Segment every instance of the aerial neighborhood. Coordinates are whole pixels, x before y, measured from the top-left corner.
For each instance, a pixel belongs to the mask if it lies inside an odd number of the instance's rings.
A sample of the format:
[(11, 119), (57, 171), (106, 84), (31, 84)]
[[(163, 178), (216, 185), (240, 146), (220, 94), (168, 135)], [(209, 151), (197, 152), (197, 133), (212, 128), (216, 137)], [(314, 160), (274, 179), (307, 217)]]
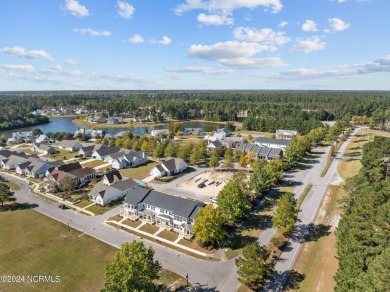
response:
[[(119, 242), (132, 245), (137, 241), (151, 245), (161, 259), (183, 280), (205, 282), (224, 291), (257, 291), (265, 285), (269, 291), (280, 291), (280, 283), (293, 280), (281, 278), (280, 274), (289, 272), (292, 267), (308, 272), (299, 265), (299, 257), (315, 261), (315, 253), (305, 244), (317, 235), (330, 246), (334, 243), (327, 233), (338, 238), (341, 244), (349, 245), (335, 230), (340, 227), (354, 238), (356, 234), (344, 222), (355, 218), (342, 219), (341, 208), (325, 202), (336, 202), (336, 198), (347, 196), (349, 178), (357, 176), (357, 200), (363, 200), (365, 192), (375, 198), (377, 189), (382, 190), (390, 174), (388, 154), (390, 150), (388, 137), (384, 129), (389, 128), (390, 121), (358, 116), (341, 117), (329, 124), (333, 114), (315, 110), (301, 110), (291, 105), (275, 104), (276, 117), (270, 117), (267, 106), (238, 111), (233, 116), (229, 110), (222, 116), (211, 107), (197, 107), (197, 102), (191, 103), (192, 108), (183, 107), (180, 112), (173, 111), (176, 105), (153, 107), (126, 108), (127, 103), (118, 102), (118, 108), (103, 108), (100, 103), (92, 107), (60, 106), (38, 109), (29, 113), (36, 117), (50, 117), (50, 123), (24, 128), (9, 129), (1, 138), (0, 159), (0, 217), (21, 204), (56, 219), (66, 226), (66, 232), (73, 235), (72, 226), (78, 227), (77, 240), (81, 242), (84, 233), (101, 242), (117, 246)], [(322, 262), (327, 266), (328, 251), (318, 245), (316, 239), (311, 242), (317, 249)], [(317, 215), (326, 213), (332, 218), (332, 227), (327, 228), (329, 220)], [(359, 209), (344, 204), (359, 217)], [(192, 268), (184, 272), (181, 268), (182, 262)], [(223, 277), (214, 271), (214, 266), (223, 271)], [(322, 234), (314, 225), (325, 226)], [(213, 122), (198, 119), (206, 117), (213, 118)], [(337, 258), (337, 248), (330, 253)], [(73, 240), (64, 234), (64, 241)], [(290, 249), (300, 257), (291, 256)], [(152, 92), (145, 100), (154, 98)], [(282, 257), (290, 267), (284, 266)], [(261, 275), (259, 280), (251, 280)], [(246, 273), (250, 276), (241, 278)]]

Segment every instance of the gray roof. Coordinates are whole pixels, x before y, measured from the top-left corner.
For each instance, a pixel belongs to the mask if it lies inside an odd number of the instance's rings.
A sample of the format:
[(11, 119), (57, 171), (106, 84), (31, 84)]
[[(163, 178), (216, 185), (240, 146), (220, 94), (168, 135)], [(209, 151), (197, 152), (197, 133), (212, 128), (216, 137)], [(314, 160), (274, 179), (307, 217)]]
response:
[(45, 135), (40, 135), (37, 139), (36, 137), (36, 141), (41, 142), (46, 139), (47, 139), (51, 140)]
[(268, 156), (269, 152), (270, 152), (271, 148), (266, 147), (262, 147), (258, 155), (261, 156)]
[[(179, 168), (179, 165), (182, 160), (183, 159), (177, 158), (170, 158), (166, 160), (166, 161), (162, 163), (169, 171), (172, 171)], [(158, 169), (161, 171), (159, 168)]]
[(218, 129), (217, 128), (216, 133), (220, 133), (224, 132), (226, 135), (230, 135), (231, 131), (229, 129), (225, 128), (220, 128), (222, 129)]
[(242, 148), (247, 152), (251, 151), (252, 147), (256, 144), (253, 143), (248, 143)]
[(163, 165), (156, 165), (156, 167), (159, 171), (161, 174), (161, 172), (165, 172), (165, 169), (161, 166)]
[(203, 204), (196, 201), (191, 200), (179, 197), (169, 195), (159, 192), (152, 190), (145, 198), (143, 201), (144, 204), (146, 204), (161, 208), (166, 210), (173, 211), (174, 214), (185, 218), (189, 218), (194, 211), (198, 204)]
[(115, 146), (111, 147), (102, 147), (99, 149), (95, 151), (101, 156), (106, 156), (116, 153), (120, 151), (120, 148)]
[(53, 147), (44, 143), (35, 143), (35, 144), (38, 148), (42, 150), (47, 151), (50, 149), (54, 149)]
[(81, 144), (78, 141), (74, 140), (64, 140), (60, 142), (59, 145), (60, 146), (67, 148), (69, 147), (73, 147), (77, 144)]
[(269, 157), (276, 158), (282, 156), (283, 152), (282, 149), (278, 148), (271, 148), (271, 150), (268, 155)]
[(0, 150), (0, 158), (2, 157), (7, 158), (12, 155), (16, 153), (8, 150)]
[(263, 144), (270, 144), (281, 145), (288, 146), (291, 142), (291, 140), (279, 139), (274, 139), (262, 137), (258, 137), (260, 138), (256, 138), (256, 143)]
[(134, 186), (126, 197), (124, 201), (126, 203), (132, 205), (136, 205), (142, 201), (147, 195), (150, 191), (150, 190), (140, 187), (136, 186), (135, 187)]
[(222, 147), (222, 143), (218, 140), (214, 140), (216, 141), (208, 141), (217, 148)]
[(95, 196), (99, 194), (103, 198), (105, 194), (110, 188), (110, 186), (107, 186), (102, 183), (97, 183), (92, 189), (89, 194), (91, 196)]
[(136, 186), (137, 184), (134, 180), (130, 178), (131, 179), (129, 179), (115, 183), (116, 184), (110, 186), (112, 187), (119, 190), (124, 191), (131, 188)]
[(81, 164), (78, 162), (74, 163), (65, 164), (58, 166), (58, 170), (66, 172), (73, 170), (82, 168)]
[(122, 180), (122, 177), (119, 171), (117, 170), (112, 170), (108, 172), (104, 174), (104, 175), (110, 184), (114, 182), (115, 180), (115, 176), (118, 180)]

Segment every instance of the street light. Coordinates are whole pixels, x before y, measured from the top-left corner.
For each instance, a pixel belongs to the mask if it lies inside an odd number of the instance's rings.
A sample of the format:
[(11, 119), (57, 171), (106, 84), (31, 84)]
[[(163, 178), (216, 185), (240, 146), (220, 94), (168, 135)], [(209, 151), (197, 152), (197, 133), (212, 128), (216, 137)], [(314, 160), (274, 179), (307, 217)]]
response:
[(187, 271), (186, 275), (187, 287), (189, 287), (189, 275)]

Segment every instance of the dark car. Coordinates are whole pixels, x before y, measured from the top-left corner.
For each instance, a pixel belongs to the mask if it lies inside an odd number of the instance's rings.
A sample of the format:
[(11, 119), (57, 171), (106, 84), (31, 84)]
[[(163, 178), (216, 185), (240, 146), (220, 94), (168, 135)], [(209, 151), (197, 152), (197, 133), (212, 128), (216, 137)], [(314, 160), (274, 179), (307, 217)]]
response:
[(68, 208), (66, 205), (62, 204), (61, 204), (57, 207), (63, 210), (65, 209), (69, 209)]
[(199, 183), (201, 184), (198, 184), (198, 188), (203, 188), (207, 186), (203, 183)]

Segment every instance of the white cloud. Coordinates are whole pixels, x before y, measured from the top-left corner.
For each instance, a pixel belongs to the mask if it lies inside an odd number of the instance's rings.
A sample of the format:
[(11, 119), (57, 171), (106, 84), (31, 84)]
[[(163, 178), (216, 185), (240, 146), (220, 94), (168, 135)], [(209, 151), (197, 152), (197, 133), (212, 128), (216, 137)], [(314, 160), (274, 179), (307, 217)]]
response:
[(135, 10), (134, 6), (133, 6), (128, 3), (124, 1), (119, 1), (117, 2), (118, 8), (118, 14), (123, 18), (127, 19), (131, 19), (133, 15)]
[(195, 57), (211, 60), (223, 59), (243, 57), (249, 57), (263, 51), (269, 51), (271, 50), (269, 46), (251, 42), (226, 41), (228, 42), (221, 42), (211, 45), (191, 45), (188, 51), (189, 55)]
[(222, 59), (218, 61), (223, 65), (232, 67), (249, 69), (266, 68), (270, 68), (286, 66), (287, 65), (280, 57), (258, 58), (250, 58), (243, 57), (239, 58), (227, 59)]
[(82, 17), (89, 16), (89, 11), (87, 7), (83, 5), (82, 5), (76, 0), (66, 0), (65, 9), (69, 11), (73, 15)]
[(72, 59), (66, 59), (64, 63), (67, 65), (74, 66), (74, 65), (78, 65), (77, 61), (76, 61)]
[(270, 7), (273, 13), (277, 13), (280, 12), (283, 6), (280, 0), (186, 0), (186, 3), (181, 4), (176, 7), (175, 11), (178, 15), (188, 11), (196, 9), (202, 9), (211, 12), (223, 12), (230, 13), (236, 9), (245, 8), (254, 9), (260, 6), (266, 7)]
[(321, 50), (325, 48), (325, 42), (322, 42), (318, 36), (315, 36), (310, 38), (304, 39), (298, 39), (296, 43), (292, 49), (293, 52), (304, 53), (306, 54), (315, 51)]
[(318, 31), (317, 25), (314, 21), (310, 20), (306, 20), (304, 24), (302, 26), (302, 30), (306, 32), (313, 32)]
[(278, 26), (281, 28), (282, 28), (286, 27), (289, 23), (286, 21), (281, 21)]
[(20, 71), (26, 73), (31, 73), (35, 72), (35, 70), (33, 66), (29, 65), (0, 65), (0, 68), (9, 71)]
[(210, 75), (225, 75), (230, 74), (234, 72), (233, 70), (216, 70), (210, 67), (194, 66), (189, 66), (185, 67), (169, 67), (163, 68), (167, 71), (177, 73), (200, 73)]
[(175, 75), (171, 75), (170, 78), (173, 80), (179, 81), (186, 80), (186, 77), (184, 75), (178, 74), (173, 74)]
[(161, 40), (157, 42), (160, 44), (163, 45), (168, 45), (172, 42), (170, 38), (166, 36), (163, 36)]
[(337, 3), (340, 4), (345, 2), (347, 0), (337, 0)]
[(191, 66), (187, 67), (166, 67), (165, 70), (170, 72), (181, 73), (205, 73), (211, 71), (212, 69), (213, 68), (209, 67)]
[(212, 25), (216, 26), (225, 25), (230, 25), (234, 24), (234, 19), (229, 17), (227, 14), (221, 14), (223, 15), (217, 14), (211, 14), (207, 15), (203, 13), (202, 13), (198, 15), (197, 20), (202, 23), (206, 25)]
[(111, 35), (111, 32), (105, 30), (101, 31), (97, 31), (89, 28), (78, 29), (74, 28), (73, 31), (82, 35), (87, 34), (91, 35), (92, 36), (102, 36), (107, 37)]
[(282, 45), (290, 41), (290, 38), (286, 36), (284, 32), (278, 31), (273, 31), (272, 29), (268, 28), (259, 29), (247, 27), (237, 27), (233, 32), (234, 39), (243, 40), (241, 41), (259, 42), (271, 45), (275, 45), (277, 46)]
[(348, 29), (350, 25), (350, 23), (346, 23), (346, 22), (338, 18), (329, 18), (328, 21), (331, 27), (334, 31), (342, 31)]
[(128, 38), (128, 41), (131, 43), (137, 44), (140, 43), (144, 43), (144, 39), (141, 35), (137, 34), (135, 35), (132, 36), (134, 37)]
[(266, 51), (275, 51), (276, 47), (252, 42), (248, 42), (228, 41), (226, 42), (221, 42), (211, 45), (192, 45), (188, 50), (189, 56), (218, 62), (222, 65), (234, 67), (249, 68), (253, 68), (276, 67), (286, 65), (281, 58), (250, 58), (258, 53)]
[(328, 78), (348, 78), (363, 74), (370, 74), (380, 72), (390, 72), (390, 55), (369, 62), (358, 64), (336, 66), (332, 66), (325, 68), (323, 67), (319, 69), (310, 69), (306, 68), (288, 71), (284, 71), (268, 76), (270, 78), (280, 80), (280, 79), (291, 80), (313, 79)]
[(39, 59), (47, 61), (52, 61), (54, 60), (48, 53), (43, 50), (32, 50), (28, 51), (24, 48), (19, 46), (14, 46), (16, 47), (8, 47), (0, 48), (0, 51), (3, 52), (20, 57), (23, 57), (31, 59)]

